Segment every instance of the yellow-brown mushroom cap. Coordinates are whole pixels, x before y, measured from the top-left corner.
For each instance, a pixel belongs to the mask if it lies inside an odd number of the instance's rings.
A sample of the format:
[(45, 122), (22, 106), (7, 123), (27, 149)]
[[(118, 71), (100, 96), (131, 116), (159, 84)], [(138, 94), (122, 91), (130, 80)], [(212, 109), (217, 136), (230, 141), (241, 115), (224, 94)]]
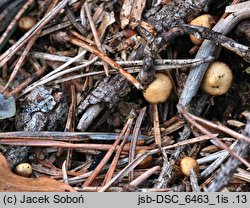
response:
[(167, 100), (167, 99), (169, 96), (172, 89), (172, 83), (169, 77), (166, 75), (162, 73), (156, 73), (155, 76), (155, 80), (149, 84), (149, 85), (143, 93), (144, 98), (149, 102), (155, 104), (162, 103)]
[(30, 177), (32, 174), (32, 166), (28, 163), (21, 163), (17, 165), (15, 169), (15, 173), (18, 175), (25, 177)]
[(197, 161), (194, 158), (190, 157), (183, 157), (185, 158), (181, 159), (180, 164), (180, 168), (183, 174), (187, 176), (190, 176), (190, 172), (192, 168), (193, 168), (196, 174), (198, 174), (199, 170), (199, 166)]
[(207, 70), (206, 74), (204, 76), (201, 86), (202, 90), (208, 94), (216, 96), (224, 94), (230, 89), (233, 79), (233, 75), (231, 69), (225, 63), (217, 61), (212, 63)]
[(30, 16), (25, 16), (21, 18), (20, 18), (18, 22), (19, 28), (24, 31), (27, 31), (31, 29), (36, 23), (37, 22), (35, 18)]
[[(190, 22), (190, 25), (200, 26), (204, 27), (209, 28), (211, 29), (215, 22), (213, 16), (212, 16), (209, 14), (204, 14), (202, 15), (197, 17)], [(196, 45), (202, 45), (200, 44), (204, 41), (203, 40), (202, 38), (198, 38), (193, 35), (190, 35), (190, 38), (192, 42)]]

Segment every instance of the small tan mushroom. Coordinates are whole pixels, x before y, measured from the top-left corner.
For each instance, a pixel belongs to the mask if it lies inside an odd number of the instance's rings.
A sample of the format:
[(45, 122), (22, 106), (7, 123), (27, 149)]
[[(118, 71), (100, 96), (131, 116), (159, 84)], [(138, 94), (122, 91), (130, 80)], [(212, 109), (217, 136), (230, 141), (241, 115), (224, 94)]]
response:
[(201, 86), (202, 90), (208, 94), (216, 96), (224, 94), (230, 89), (232, 83), (233, 77), (231, 70), (225, 63), (217, 61), (212, 63), (207, 70), (206, 74), (204, 76)]
[(35, 18), (31, 16), (25, 16), (21, 18), (20, 18), (18, 22), (19, 28), (24, 31), (26, 32), (27, 31), (31, 29), (36, 23), (37, 22)]
[(193, 168), (196, 174), (198, 174), (199, 170), (199, 166), (197, 161), (194, 158), (190, 157), (183, 157), (185, 158), (181, 159), (180, 164), (180, 168), (182, 172), (185, 176), (190, 176), (190, 172), (192, 168)]
[[(146, 168), (150, 167), (151, 163), (152, 165), (153, 159), (152, 155), (148, 155), (146, 158), (137, 165), (137, 168)], [(146, 152), (148, 150), (140, 149), (136, 151), (136, 154), (142, 154)]]
[(14, 172), (18, 175), (25, 177), (30, 177), (32, 174), (32, 166), (28, 163), (21, 163), (17, 165)]
[[(197, 17), (190, 22), (190, 25), (200, 26), (204, 27), (209, 28), (211, 29), (215, 23), (215, 21), (213, 17), (214, 16), (212, 16), (208, 14), (204, 14), (202, 15)], [(201, 45), (203, 41), (203, 39), (202, 38), (198, 38), (193, 35), (190, 35), (190, 38), (192, 42), (196, 45)]]
[(155, 104), (162, 103), (167, 100), (169, 96), (172, 89), (172, 83), (169, 77), (166, 75), (162, 73), (156, 73), (155, 76), (155, 80), (149, 84), (149, 85), (143, 93), (144, 98), (149, 102)]

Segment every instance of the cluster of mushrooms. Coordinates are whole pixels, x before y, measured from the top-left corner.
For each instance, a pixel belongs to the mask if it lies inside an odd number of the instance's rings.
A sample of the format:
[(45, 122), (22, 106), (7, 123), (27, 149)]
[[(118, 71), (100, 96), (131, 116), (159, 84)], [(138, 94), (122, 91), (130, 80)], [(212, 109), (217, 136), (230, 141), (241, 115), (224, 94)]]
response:
[[(230, 88), (233, 80), (233, 75), (231, 70), (228, 65), (224, 63), (219, 61), (214, 61), (216, 62), (211, 63), (205, 75), (201, 84), (201, 89), (208, 94), (213, 96), (217, 96), (225, 94)], [(162, 73), (155, 73), (155, 79), (146, 89), (143, 93), (144, 98), (149, 102), (153, 104), (157, 104), (165, 102), (169, 98), (173, 85), (171, 80), (166, 74)], [(199, 16), (191, 21), (189, 25), (203, 26), (211, 29), (215, 23), (214, 17), (208, 14), (204, 14)], [(203, 42), (203, 38), (198, 38), (193, 35), (190, 35), (190, 38), (193, 43), (198, 46)]]
[[(209, 94), (213, 96), (217, 96), (225, 94), (230, 88), (233, 80), (233, 75), (231, 69), (224, 62), (216, 61), (211, 63), (205, 75), (201, 84), (201, 88), (204, 92)], [(165, 102), (169, 97), (171, 93), (173, 86), (172, 80), (164, 73), (156, 73), (154, 81), (150, 83), (143, 93), (144, 98), (150, 103), (155, 104), (159, 104)], [(190, 157), (184, 157), (180, 162), (180, 169), (185, 176), (190, 176), (190, 170), (193, 169), (197, 174), (199, 170), (199, 166), (196, 160)], [(196, 18), (189, 23), (193, 25), (206, 27), (211, 29), (215, 23), (214, 19), (210, 14), (205, 14)], [(15, 173), (21, 176), (28, 177), (32, 176), (32, 168), (30, 164), (26, 163), (21, 163), (15, 168)], [(26, 31), (33, 27), (36, 23), (36, 19), (29, 16), (24, 16), (19, 21), (19, 26), (21, 30)], [(153, 160), (152, 156), (149, 156), (139, 164), (139, 168), (144, 168), (148, 166)], [(196, 46), (201, 45), (203, 39), (190, 35), (191, 40)], [(136, 153), (138, 154), (144, 153), (140, 151)]]

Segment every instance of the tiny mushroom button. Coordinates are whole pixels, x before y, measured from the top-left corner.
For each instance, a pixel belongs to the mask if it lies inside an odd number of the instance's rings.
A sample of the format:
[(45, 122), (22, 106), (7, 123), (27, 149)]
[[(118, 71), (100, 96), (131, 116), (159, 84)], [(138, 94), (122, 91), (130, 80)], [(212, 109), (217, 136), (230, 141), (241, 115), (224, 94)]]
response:
[(161, 103), (165, 102), (168, 98), (171, 92), (172, 88), (172, 83), (169, 77), (166, 75), (162, 73), (156, 73), (155, 76), (155, 80), (149, 84), (149, 85), (143, 93), (144, 98), (149, 102), (155, 104)]
[(233, 75), (230, 68), (224, 63), (222, 62), (217, 61), (212, 63), (207, 70), (206, 74), (204, 76), (201, 86), (202, 90), (208, 94), (216, 96), (224, 94), (230, 89), (233, 79)]

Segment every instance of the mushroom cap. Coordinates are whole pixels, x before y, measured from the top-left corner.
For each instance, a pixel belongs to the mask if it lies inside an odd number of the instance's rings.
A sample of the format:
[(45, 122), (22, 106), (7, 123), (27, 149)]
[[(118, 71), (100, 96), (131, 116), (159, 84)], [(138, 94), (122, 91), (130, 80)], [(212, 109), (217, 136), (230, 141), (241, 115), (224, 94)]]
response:
[[(211, 29), (215, 22), (213, 16), (212, 16), (209, 14), (204, 14), (202, 15), (197, 17), (190, 22), (190, 25), (200, 26), (204, 27), (209, 28)], [(196, 45), (202, 45), (200, 44), (204, 41), (203, 40), (202, 38), (198, 38), (193, 35), (190, 35), (190, 38), (192, 42)]]
[(144, 98), (149, 102), (155, 104), (161, 103), (165, 101), (166, 101), (169, 96), (172, 89), (172, 83), (169, 77), (166, 75), (162, 73), (156, 73), (155, 76), (156, 77), (154, 81), (150, 83), (146, 89), (143, 93)]
[(36, 23), (37, 22), (35, 18), (31, 16), (25, 16), (21, 18), (20, 18), (18, 22), (19, 28), (24, 31), (27, 31), (31, 29)]
[(28, 163), (21, 163), (17, 165), (15, 169), (15, 173), (18, 175), (25, 177), (30, 177), (32, 174), (32, 166)]
[(224, 94), (230, 89), (232, 83), (233, 77), (233, 75), (231, 69), (225, 63), (217, 61), (212, 63), (207, 70), (206, 74), (204, 76), (201, 86), (202, 90), (208, 94), (216, 96)]
[(193, 168), (196, 174), (198, 174), (199, 170), (199, 165), (198, 163), (194, 158), (190, 157), (183, 157), (185, 158), (181, 159), (180, 164), (180, 168), (183, 174), (187, 176), (190, 176), (190, 172), (192, 168)]

